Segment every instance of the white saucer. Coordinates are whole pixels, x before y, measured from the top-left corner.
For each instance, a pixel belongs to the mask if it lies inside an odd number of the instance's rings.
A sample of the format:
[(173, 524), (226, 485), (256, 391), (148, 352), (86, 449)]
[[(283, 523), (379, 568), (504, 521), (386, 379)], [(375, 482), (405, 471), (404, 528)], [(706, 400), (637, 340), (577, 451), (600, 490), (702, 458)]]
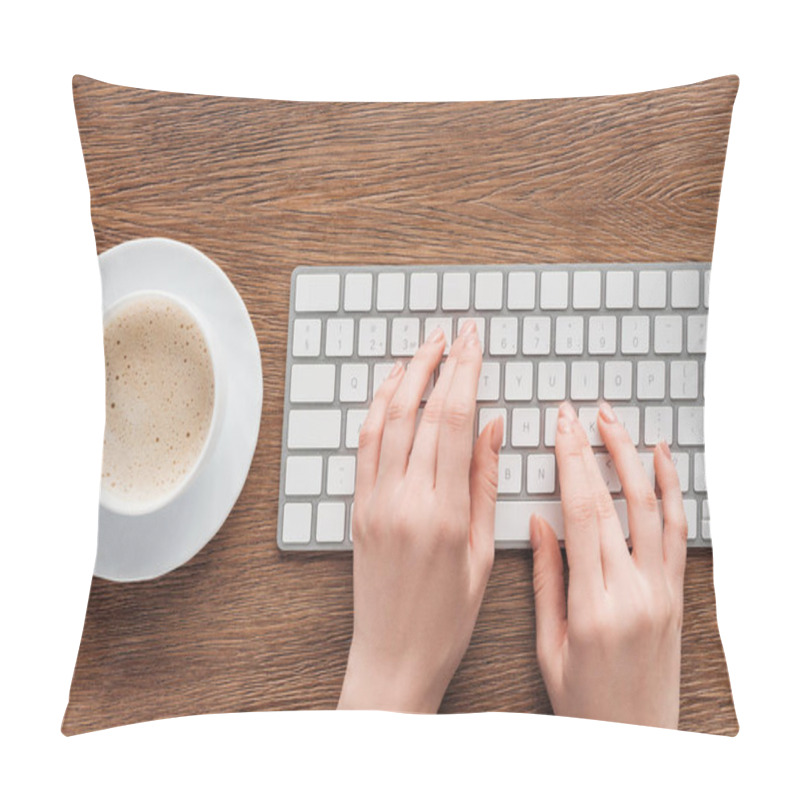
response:
[(215, 263), (190, 245), (164, 238), (130, 240), (99, 255), (104, 312), (125, 295), (144, 290), (165, 291), (195, 307), (213, 330), (220, 354), (219, 379), (225, 382), (225, 411), (219, 431), (206, 459), (187, 488), (165, 507), (144, 515), (121, 515), (100, 506), (98, 549), (94, 575), (114, 581), (137, 581), (158, 577), (188, 561), (207, 544), (226, 520), (245, 483), (257, 442), (261, 416), (263, 388), (259, 346), (247, 309), (233, 284)]

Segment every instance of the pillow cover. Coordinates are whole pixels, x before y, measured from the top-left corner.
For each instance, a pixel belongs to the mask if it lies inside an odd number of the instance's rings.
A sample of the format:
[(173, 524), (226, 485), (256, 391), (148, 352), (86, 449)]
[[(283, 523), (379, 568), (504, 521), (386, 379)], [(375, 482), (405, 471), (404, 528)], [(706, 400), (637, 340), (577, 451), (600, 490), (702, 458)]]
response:
[[(739, 80), (731, 76), (679, 88), (622, 96), (531, 101), (455, 103), (303, 103), (174, 94), (114, 86), (76, 75), (72, 88), (91, 193), (97, 253), (136, 238), (163, 237), (192, 244), (220, 266), (246, 303), (260, 346), (264, 384), (263, 414), (252, 466), (238, 501), (217, 535), (187, 564), (153, 580), (126, 584), (94, 578), (63, 731), (70, 734), (134, 722), (190, 714), (335, 707), (344, 672), (352, 622), (352, 562), (348, 554), (285, 554), (275, 542), (290, 275), (296, 265), (710, 261), (729, 125)], [(441, 711), (551, 711), (535, 656), (530, 553), (498, 551), (471, 645), (443, 701)], [(711, 551), (692, 551), (686, 569), (680, 725), (683, 729), (732, 735), (738, 729), (716, 620)]]

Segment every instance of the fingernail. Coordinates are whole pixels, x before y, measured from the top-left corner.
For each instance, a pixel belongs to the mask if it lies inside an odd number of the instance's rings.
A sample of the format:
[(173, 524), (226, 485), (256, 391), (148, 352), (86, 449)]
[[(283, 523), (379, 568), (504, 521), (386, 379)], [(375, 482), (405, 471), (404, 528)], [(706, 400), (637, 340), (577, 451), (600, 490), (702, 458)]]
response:
[(442, 340), (444, 337), (444, 332), (440, 326), (436, 326), (430, 333), (426, 339), (426, 343), (435, 343)]
[(389, 377), (392, 378), (397, 377), (401, 373), (403, 369), (403, 362), (399, 360), (395, 362), (395, 363), (390, 373), (389, 372)]
[(671, 459), (670, 451), (666, 440), (659, 441), (658, 447), (661, 451), (666, 457)]
[(559, 410), (559, 414), (567, 419), (571, 422), (577, 420), (577, 416), (574, 409), (572, 405), (569, 401), (565, 401), (561, 403)]
[(606, 422), (611, 423), (615, 423), (617, 420), (616, 416), (612, 408), (609, 404), (605, 402), (601, 402), (599, 409), (601, 415)]
[(494, 420), (491, 435), (490, 445), (492, 449), (496, 454), (499, 453), (502, 443), (504, 422), (502, 417), (499, 417)]
[(459, 334), (461, 336), (465, 338), (469, 338), (473, 334), (477, 334), (477, 328), (476, 323), (472, 320), (467, 320), (461, 328)]
[(534, 515), (531, 516), (530, 536), (532, 547), (534, 551), (538, 550), (541, 542), (541, 534), (539, 528), (538, 518)]

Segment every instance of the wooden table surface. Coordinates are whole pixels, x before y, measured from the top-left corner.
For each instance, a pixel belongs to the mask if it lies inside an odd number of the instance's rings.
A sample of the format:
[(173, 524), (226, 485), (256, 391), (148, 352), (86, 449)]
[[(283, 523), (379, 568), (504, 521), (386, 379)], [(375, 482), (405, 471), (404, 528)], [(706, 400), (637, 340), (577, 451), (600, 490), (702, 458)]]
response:
[[(169, 94), (112, 86), (79, 76), (74, 79), (75, 104), (91, 191), (93, 221), (98, 252), (134, 237), (163, 236), (185, 241), (206, 253), (229, 275), (248, 307), (261, 347), (265, 399), (259, 439), (248, 480), (231, 515), (213, 540), (189, 563), (158, 580), (120, 585), (94, 578), (63, 731), (70, 734), (157, 718), (214, 712), (335, 708), (344, 671), (352, 623), (351, 555), (282, 554), (275, 544), (290, 271), (297, 265), (598, 262), (711, 260), (721, 179), (737, 79), (731, 76), (675, 89), (625, 96), (557, 100), (460, 103), (300, 103)], [(506, 711), (551, 713), (535, 654), (530, 551), (499, 551), (470, 647), (442, 703), (441, 712)], [(711, 552), (690, 552), (686, 576), (680, 724), (684, 729), (733, 735), (738, 729), (716, 618)]]

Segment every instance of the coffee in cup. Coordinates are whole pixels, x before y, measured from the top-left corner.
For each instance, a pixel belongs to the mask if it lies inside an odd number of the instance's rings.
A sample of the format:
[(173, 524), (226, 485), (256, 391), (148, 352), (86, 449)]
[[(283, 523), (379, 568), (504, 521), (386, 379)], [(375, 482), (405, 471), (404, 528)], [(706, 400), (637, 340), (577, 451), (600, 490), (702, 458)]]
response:
[(106, 508), (124, 514), (148, 513), (164, 506), (183, 489), (195, 473), (207, 447), (215, 414), (215, 371), (209, 343), (196, 316), (182, 303), (170, 295), (158, 292), (139, 292), (124, 298), (108, 311), (104, 326), (104, 339), (106, 374), (106, 424), (104, 438), (101, 501)]

